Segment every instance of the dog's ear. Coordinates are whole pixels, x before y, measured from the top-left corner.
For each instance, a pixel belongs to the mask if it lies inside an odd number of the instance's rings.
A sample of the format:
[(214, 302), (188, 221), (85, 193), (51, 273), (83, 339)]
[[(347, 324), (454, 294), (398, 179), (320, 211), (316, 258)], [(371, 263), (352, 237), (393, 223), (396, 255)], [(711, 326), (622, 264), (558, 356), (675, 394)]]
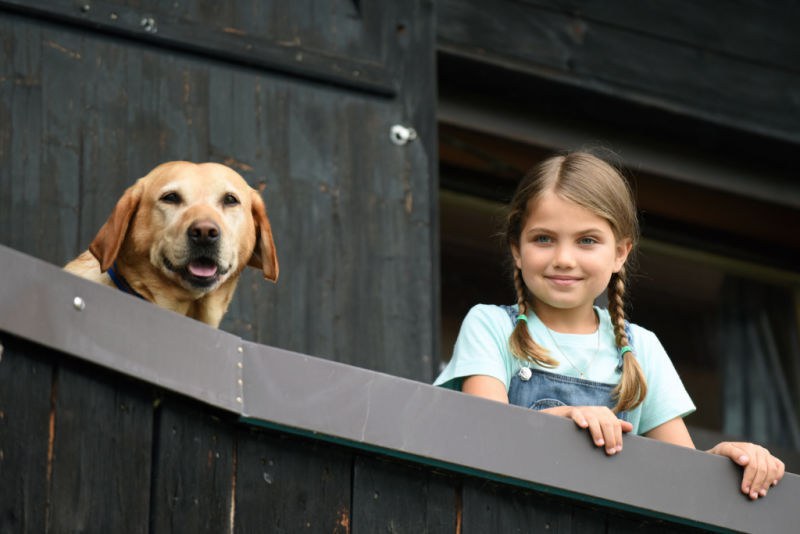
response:
[(273, 282), (277, 281), (279, 273), (279, 268), (275, 245), (272, 235), (271, 227), (262, 198), (258, 192), (253, 190), (251, 195), (252, 197), (252, 214), (256, 227), (257, 241), (252, 255), (248, 262), (248, 266), (254, 267), (262, 270), (265, 278)]
[(89, 246), (90, 251), (100, 264), (101, 272), (106, 272), (113, 264), (119, 252), (125, 238), (130, 222), (135, 214), (142, 196), (143, 187), (139, 182), (128, 188), (119, 200), (110, 216), (100, 229)]

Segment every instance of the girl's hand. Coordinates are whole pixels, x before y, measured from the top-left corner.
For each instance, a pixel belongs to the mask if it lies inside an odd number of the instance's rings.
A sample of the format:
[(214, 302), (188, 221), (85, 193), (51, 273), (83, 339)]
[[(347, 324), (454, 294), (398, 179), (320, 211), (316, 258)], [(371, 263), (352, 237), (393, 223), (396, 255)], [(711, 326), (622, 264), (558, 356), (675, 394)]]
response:
[(622, 432), (630, 432), (633, 428), (631, 423), (620, 419), (608, 408), (604, 406), (560, 406), (541, 410), (542, 412), (565, 417), (572, 419), (580, 428), (588, 429), (595, 444), (599, 447), (604, 447), (607, 455), (614, 455), (622, 450)]
[(774, 456), (765, 448), (752, 443), (740, 442), (721, 442), (707, 452), (728, 457), (744, 468), (741, 490), (753, 500), (766, 496), (770, 487), (778, 484), (784, 474), (785, 467), (784, 463)]

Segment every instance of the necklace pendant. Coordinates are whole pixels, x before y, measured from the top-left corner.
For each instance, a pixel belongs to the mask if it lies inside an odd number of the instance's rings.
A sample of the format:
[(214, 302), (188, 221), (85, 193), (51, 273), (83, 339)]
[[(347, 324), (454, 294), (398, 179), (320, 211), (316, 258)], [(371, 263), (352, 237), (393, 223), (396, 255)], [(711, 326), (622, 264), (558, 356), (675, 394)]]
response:
[(531, 379), (532, 373), (531, 369), (527, 367), (523, 367), (519, 370), (518, 374), (519, 378), (523, 381), (527, 381)]

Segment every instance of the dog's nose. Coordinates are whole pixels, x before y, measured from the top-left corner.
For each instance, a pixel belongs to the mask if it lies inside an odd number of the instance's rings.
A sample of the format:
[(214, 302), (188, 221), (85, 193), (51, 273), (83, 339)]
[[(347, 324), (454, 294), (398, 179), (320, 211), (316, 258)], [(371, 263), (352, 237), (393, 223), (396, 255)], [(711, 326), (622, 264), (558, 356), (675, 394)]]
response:
[(188, 238), (194, 243), (198, 245), (207, 245), (214, 244), (219, 239), (220, 233), (219, 227), (215, 222), (205, 220), (207, 221), (196, 221), (188, 228)]

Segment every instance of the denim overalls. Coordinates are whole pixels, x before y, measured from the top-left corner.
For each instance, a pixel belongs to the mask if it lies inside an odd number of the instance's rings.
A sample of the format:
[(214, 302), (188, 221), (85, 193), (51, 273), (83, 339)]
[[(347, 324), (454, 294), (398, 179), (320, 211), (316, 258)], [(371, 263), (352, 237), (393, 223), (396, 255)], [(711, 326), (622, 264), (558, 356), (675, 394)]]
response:
[[(609, 384), (523, 367), (511, 379), (508, 393), (509, 403), (515, 405), (536, 410), (566, 405), (571, 406), (606, 406), (611, 409), (616, 405), (611, 393), (617, 384)], [(518, 312), (515, 306), (501, 306), (508, 314), (515, 326)], [(621, 412), (616, 415), (621, 419), (626, 420), (626, 412)], [(631, 342), (629, 326), (626, 322), (626, 332)], [(623, 361), (621, 357), (617, 369), (621, 370)]]

